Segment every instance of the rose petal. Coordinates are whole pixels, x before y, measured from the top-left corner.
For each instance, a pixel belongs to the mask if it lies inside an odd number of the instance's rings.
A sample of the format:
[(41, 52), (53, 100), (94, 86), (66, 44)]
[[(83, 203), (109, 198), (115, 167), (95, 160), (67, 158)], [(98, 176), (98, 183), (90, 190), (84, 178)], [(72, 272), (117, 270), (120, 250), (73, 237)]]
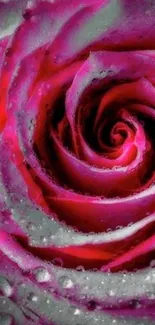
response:
[[(131, 261), (135, 260), (138, 256), (139, 257), (142, 259), (143, 256), (147, 255), (148, 252), (154, 251), (155, 245), (155, 236), (153, 235), (148, 239), (142, 242), (134, 248), (133, 248), (126, 253), (122, 254), (120, 257), (115, 259), (116, 260), (103, 267), (104, 272), (105, 271), (110, 269), (111, 270), (118, 268), (119, 268), (120, 265), (126, 268), (126, 264), (131, 264)], [(131, 267), (131, 266), (132, 265), (128, 266)], [(136, 263), (135, 264), (136, 266)]]
[[(146, 55), (144, 50), (143, 55), (137, 51), (133, 53), (125, 52), (121, 53), (115, 52), (95, 52), (90, 55), (76, 75), (72, 84), (67, 94), (66, 101), (66, 112), (67, 116), (72, 128), (74, 123), (75, 113), (79, 103), (81, 97), (84, 92), (91, 85), (94, 78), (98, 81), (98, 86), (101, 83), (102, 88), (110, 84), (110, 81), (115, 80), (120, 82), (125, 79), (126, 80), (131, 81), (135, 80), (139, 78), (153, 76), (155, 69), (155, 65), (153, 60)], [(154, 88), (150, 86), (151, 90), (146, 94), (153, 93)], [(147, 99), (154, 103), (153, 99), (154, 97), (150, 99), (147, 94)], [(134, 92), (134, 98), (136, 98), (136, 94)], [(146, 93), (147, 91), (147, 85), (146, 87)], [(145, 80), (145, 85), (147, 82)]]

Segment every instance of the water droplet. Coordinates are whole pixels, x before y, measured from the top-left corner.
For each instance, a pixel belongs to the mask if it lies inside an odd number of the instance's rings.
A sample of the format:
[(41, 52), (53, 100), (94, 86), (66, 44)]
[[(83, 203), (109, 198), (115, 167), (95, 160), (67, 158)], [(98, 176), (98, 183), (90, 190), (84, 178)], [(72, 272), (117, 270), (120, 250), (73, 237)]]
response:
[(118, 225), (117, 227), (116, 225), (116, 230), (119, 230), (123, 228), (123, 226)]
[(57, 266), (61, 266), (62, 268), (63, 264), (63, 260), (60, 258), (56, 258), (52, 260), (52, 263)]
[(13, 288), (12, 287), (9, 283), (5, 278), (1, 278), (0, 281), (0, 290), (5, 296), (9, 297), (11, 296), (13, 292)]
[(77, 307), (74, 312), (74, 315), (80, 315), (81, 312), (80, 311)]
[(88, 309), (92, 311), (96, 309), (97, 305), (95, 301), (94, 300), (90, 300), (92, 301), (89, 301), (87, 305)]
[(65, 289), (68, 289), (73, 288), (74, 284), (72, 280), (66, 276), (62, 276), (61, 278), (60, 276), (59, 282), (61, 286)]
[(145, 281), (150, 281), (151, 280), (151, 276), (149, 275), (147, 275), (145, 279)]
[(33, 293), (29, 293), (27, 298), (29, 301), (36, 302), (38, 301), (38, 297)]
[(7, 48), (5, 52), (5, 55), (8, 57), (12, 55), (12, 48)]
[(32, 131), (33, 131), (36, 125), (36, 123), (35, 119), (32, 118), (29, 123), (29, 130)]
[(72, 314), (77, 316), (80, 315), (81, 312), (80, 309), (74, 306), (72, 306), (69, 308)]
[(77, 316), (81, 314), (81, 310), (76, 306), (75, 305), (71, 305), (70, 307), (69, 305), (69, 311), (72, 315), (76, 315)]
[(142, 308), (142, 304), (141, 303), (137, 301), (137, 303), (135, 307), (135, 308), (139, 309), (137, 308)]
[(80, 272), (84, 272), (85, 270), (84, 266), (80, 265), (81, 266), (78, 266), (77, 265), (76, 270)]
[(31, 231), (35, 231), (36, 229), (36, 225), (31, 222), (28, 222), (27, 227), (27, 229)]
[(32, 10), (27, 9), (23, 11), (22, 15), (25, 20), (29, 20), (30, 19), (32, 14), (31, 11)]
[(108, 293), (109, 296), (115, 296), (115, 292), (113, 290), (109, 290)]
[(48, 271), (49, 270), (47, 270), (44, 268), (36, 268), (33, 272), (37, 281), (41, 283), (44, 282), (48, 282), (50, 279), (50, 275)]
[(43, 227), (42, 224), (38, 224), (37, 226), (39, 230), (42, 230)]
[(141, 306), (141, 305), (138, 299), (131, 299), (130, 303), (129, 301), (130, 308), (136, 309), (134, 308), (140, 308)]
[(109, 228), (105, 231), (108, 233), (112, 232), (112, 230), (113, 229)]
[(47, 239), (46, 237), (41, 236), (40, 239), (44, 245), (45, 244), (46, 244), (48, 240)]

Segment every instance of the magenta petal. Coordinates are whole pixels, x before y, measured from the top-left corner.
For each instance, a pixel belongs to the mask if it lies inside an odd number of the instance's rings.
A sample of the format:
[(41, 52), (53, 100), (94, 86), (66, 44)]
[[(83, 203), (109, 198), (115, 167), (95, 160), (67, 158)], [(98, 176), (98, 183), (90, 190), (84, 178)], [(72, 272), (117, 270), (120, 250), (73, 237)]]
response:
[(104, 231), (109, 228), (115, 229), (115, 227), (128, 225), (129, 223), (138, 221), (145, 217), (149, 213), (154, 212), (155, 205), (154, 204), (154, 200), (155, 194), (152, 186), (152, 188), (146, 190), (139, 194), (133, 195), (127, 198), (107, 199), (102, 198), (98, 198), (76, 195), (72, 195), (72, 198), (68, 196), (68, 198), (56, 197), (58, 198), (50, 198), (52, 206), (56, 211), (65, 216), (65, 218), (69, 219), (69, 222), (77, 227), (81, 226), (80, 227), (84, 229), (88, 229), (92, 231)]
[(77, 54), (85, 52), (89, 50), (100, 49), (104, 50), (129, 49), (129, 50), (142, 48), (143, 49), (154, 48), (155, 29), (154, 24), (154, 17), (155, 7), (153, 3), (150, 3), (143, 0), (140, 3), (137, 1), (133, 3), (129, 0), (125, 1), (123, 0), (99, 1), (89, 2), (81, 0), (75, 3), (68, 1), (65, 2), (66, 6), (70, 9), (69, 5), (78, 6), (81, 12), (81, 15), (79, 14), (72, 16), (69, 22), (65, 25), (63, 27), (55, 42), (51, 46), (51, 56), (53, 59), (57, 57), (58, 62), (62, 64), (69, 59), (72, 60)]
[[(153, 76), (155, 72), (155, 64), (153, 60), (146, 55), (144, 50), (143, 55), (137, 51), (131, 53), (129, 52), (95, 52), (90, 54), (90, 55), (76, 75), (72, 84), (67, 94), (66, 101), (66, 113), (72, 128), (73, 127), (76, 110), (80, 101), (80, 99), (85, 90), (91, 85), (94, 79), (101, 83), (102, 89), (109, 84), (111, 80), (119, 80), (119, 82), (124, 79), (130, 81), (135, 80), (138, 78)], [(155, 101), (155, 94), (152, 100), (154, 104)], [(138, 68), (141, 66), (141, 69)]]
[(155, 234), (148, 239), (144, 241), (143, 241), (135, 247), (130, 250), (119, 257), (115, 259), (116, 260), (103, 267), (103, 271), (110, 270), (108, 269), (112, 270), (119, 267), (121, 264), (121, 268), (123, 266), (125, 269), (125, 265), (131, 262), (135, 259), (140, 256), (146, 255), (149, 252), (154, 251), (155, 247)]
[[(76, 189), (97, 195), (108, 195), (112, 196), (113, 193), (121, 193), (134, 190), (134, 187), (140, 187), (140, 180), (137, 176), (140, 172), (143, 173), (140, 168), (144, 163), (144, 169), (147, 167), (146, 156), (148, 160), (149, 153), (146, 144), (145, 136), (142, 127), (133, 120), (133, 123), (138, 130), (135, 139), (135, 146), (137, 146), (138, 154), (135, 160), (129, 166), (122, 168), (112, 169), (108, 169), (104, 168), (102, 169), (96, 168), (85, 163), (78, 159), (63, 147), (53, 132), (52, 133), (52, 137), (54, 140), (56, 151), (59, 158), (61, 168), (65, 170), (65, 173), (70, 181), (75, 187)], [(132, 183), (129, 182), (132, 178)]]

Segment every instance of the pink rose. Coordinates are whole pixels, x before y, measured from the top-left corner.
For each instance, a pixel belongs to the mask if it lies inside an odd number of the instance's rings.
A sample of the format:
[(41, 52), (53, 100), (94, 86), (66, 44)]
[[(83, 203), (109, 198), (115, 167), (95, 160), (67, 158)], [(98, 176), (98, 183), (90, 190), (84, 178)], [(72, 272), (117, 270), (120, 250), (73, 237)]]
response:
[(0, 4), (1, 17), (8, 17), (9, 12), (22, 12), (22, 17), (18, 14), (17, 26), (12, 34), (3, 32), (0, 42), (0, 127), (1, 131), (0, 148), (0, 182), (1, 186), (0, 201), (0, 319), (5, 324), (71, 325), (130, 324), (154, 324), (155, 312), (155, 297), (153, 287), (155, 276), (153, 268), (155, 240), (154, 230), (155, 218), (155, 171), (154, 167), (155, 151), (154, 123), (155, 117), (155, 25), (154, 21), (155, 5), (150, 1), (108, 0), (45, 0), (32, 2), (28, 1), (26, 9), (23, 2), (13, 1)]

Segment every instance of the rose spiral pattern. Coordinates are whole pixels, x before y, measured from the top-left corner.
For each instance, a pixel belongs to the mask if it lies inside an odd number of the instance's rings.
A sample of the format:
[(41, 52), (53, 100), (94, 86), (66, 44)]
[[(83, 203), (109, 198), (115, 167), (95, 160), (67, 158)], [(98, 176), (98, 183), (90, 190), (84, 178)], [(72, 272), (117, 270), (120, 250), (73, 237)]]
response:
[[(155, 317), (155, 296), (153, 290), (155, 275), (154, 270), (147, 267), (154, 266), (155, 180), (155, 171), (154, 167), (155, 149), (154, 122), (155, 116), (155, 52), (152, 43), (155, 39), (154, 18), (155, 4), (143, 0), (140, 6), (137, 1), (133, 4), (126, 0), (117, 1), (95, 0), (66, 0), (42, 1), (27, 2), (27, 9), (21, 1), (0, 4), (3, 14), (8, 14), (11, 7), (22, 10), (22, 19), (15, 31), (9, 36), (4, 34), (0, 42), (0, 127), (1, 131), (0, 148), (0, 321), (5, 324), (69, 325), (74, 324), (152, 324)], [(124, 319), (129, 315), (132, 319)]]

